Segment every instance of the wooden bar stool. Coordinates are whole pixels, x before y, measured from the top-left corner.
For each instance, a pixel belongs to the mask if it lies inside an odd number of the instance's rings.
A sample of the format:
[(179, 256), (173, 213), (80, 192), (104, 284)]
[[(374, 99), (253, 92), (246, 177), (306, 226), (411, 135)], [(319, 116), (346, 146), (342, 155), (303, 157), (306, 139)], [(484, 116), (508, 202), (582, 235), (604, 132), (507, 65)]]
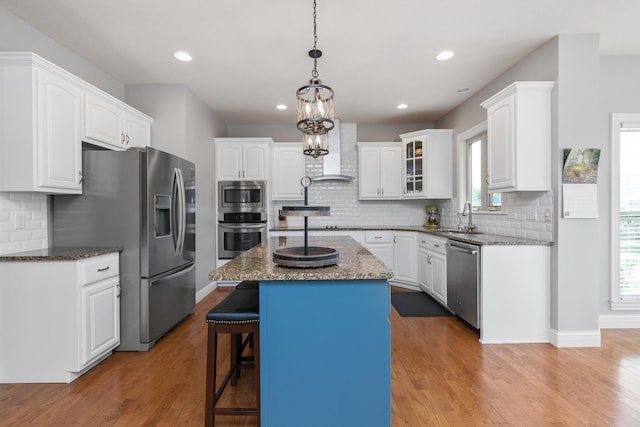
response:
[[(259, 295), (257, 290), (246, 289), (234, 290), (234, 291), (207, 313), (206, 320), (208, 327), (205, 424), (210, 427), (214, 425), (215, 415), (255, 415), (259, 418), (256, 425), (260, 426), (260, 362), (259, 353), (260, 349), (259, 340)], [(236, 384), (240, 369), (255, 369), (256, 377), (256, 408), (218, 407), (216, 406), (225, 388), (230, 381), (232, 385)], [(231, 348), (230, 367), (218, 389), (216, 389), (217, 351), (217, 337), (219, 333), (231, 333)], [(246, 344), (242, 345), (242, 334), (248, 334), (254, 338), (254, 358), (243, 358), (241, 354)]]

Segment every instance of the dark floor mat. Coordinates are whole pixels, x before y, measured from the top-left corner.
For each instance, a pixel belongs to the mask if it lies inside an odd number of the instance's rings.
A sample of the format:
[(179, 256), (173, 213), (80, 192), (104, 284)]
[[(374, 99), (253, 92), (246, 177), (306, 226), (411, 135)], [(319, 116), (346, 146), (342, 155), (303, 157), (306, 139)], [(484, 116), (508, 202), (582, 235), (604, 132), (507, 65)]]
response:
[(443, 316), (452, 316), (452, 314), (438, 302), (430, 296), (424, 292), (391, 292), (391, 302), (394, 307), (402, 317), (420, 317)]

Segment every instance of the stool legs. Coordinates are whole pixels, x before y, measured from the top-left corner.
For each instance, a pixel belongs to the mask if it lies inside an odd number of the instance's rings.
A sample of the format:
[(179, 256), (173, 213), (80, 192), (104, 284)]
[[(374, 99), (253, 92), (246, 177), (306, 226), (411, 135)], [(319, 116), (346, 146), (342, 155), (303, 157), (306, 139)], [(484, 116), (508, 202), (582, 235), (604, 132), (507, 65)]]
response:
[[(205, 426), (214, 427), (215, 415), (258, 415), (257, 425), (260, 426), (260, 384), (259, 323), (229, 324), (222, 324), (210, 322), (208, 328), (206, 391)], [(256, 375), (256, 408), (221, 408), (216, 405), (229, 381), (234, 386), (237, 382), (238, 374), (242, 368), (254, 368)], [(231, 351), (230, 368), (218, 389), (216, 389), (217, 355), (217, 333), (231, 333)], [(254, 348), (254, 359), (252, 363), (244, 362), (241, 356), (243, 345), (242, 333), (248, 333), (253, 336)]]

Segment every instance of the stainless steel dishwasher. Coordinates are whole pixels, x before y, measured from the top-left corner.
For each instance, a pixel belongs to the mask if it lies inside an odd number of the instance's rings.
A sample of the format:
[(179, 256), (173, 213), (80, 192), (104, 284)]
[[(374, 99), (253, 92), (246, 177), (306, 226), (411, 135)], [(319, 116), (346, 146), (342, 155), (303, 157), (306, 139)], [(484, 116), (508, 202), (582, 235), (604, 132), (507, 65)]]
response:
[(449, 309), (476, 329), (479, 329), (480, 321), (480, 311), (479, 307), (480, 289), (480, 246), (465, 243), (453, 240), (448, 240), (446, 244), (447, 260), (447, 304)]

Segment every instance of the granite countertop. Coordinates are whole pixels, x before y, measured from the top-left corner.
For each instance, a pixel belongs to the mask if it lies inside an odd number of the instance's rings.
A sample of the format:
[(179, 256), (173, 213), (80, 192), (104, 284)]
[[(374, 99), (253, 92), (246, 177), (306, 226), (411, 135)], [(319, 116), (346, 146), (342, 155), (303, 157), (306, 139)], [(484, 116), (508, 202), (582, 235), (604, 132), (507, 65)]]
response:
[(123, 248), (115, 247), (51, 247), (43, 249), (14, 253), (10, 254), (0, 255), (0, 261), (72, 261), (121, 251)]
[[(455, 230), (451, 231), (447, 231), (442, 229), (429, 229), (422, 226), (363, 226), (359, 227), (342, 226), (338, 227), (320, 227), (314, 228), (310, 227), (308, 231), (324, 231), (328, 232), (335, 231), (354, 231), (377, 230), (400, 231), (413, 231), (478, 245), (523, 245), (553, 246), (553, 242), (530, 239), (513, 236), (508, 236), (482, 232), (468, 233), (459, 232)], [(279, 227), (275, 227), (268, 230), (275, 232), (283, 231), (302, 232), (304, 228)]]
[(282, 280), (379, 280), (392, 278), (393, 273), (381, 261), (352, 238), (339, 236), (340, 237), (309, 237), (308, 242), (309, 246), (316, 246), (333, 248), (339, 252), (338, 264), (330, 266), (314, 268), (301, 268), (280, 266), (275, 264), (272, 259), (273, 250), (283, 247), (299, 247), (304, 246), (304, 239), (300, 237), (273, 237), (263, 244), (253, 248), (230, 261), (210, 274), (210, 280), (215, 281), (228, 281), (261, 280), (269, 281)]

